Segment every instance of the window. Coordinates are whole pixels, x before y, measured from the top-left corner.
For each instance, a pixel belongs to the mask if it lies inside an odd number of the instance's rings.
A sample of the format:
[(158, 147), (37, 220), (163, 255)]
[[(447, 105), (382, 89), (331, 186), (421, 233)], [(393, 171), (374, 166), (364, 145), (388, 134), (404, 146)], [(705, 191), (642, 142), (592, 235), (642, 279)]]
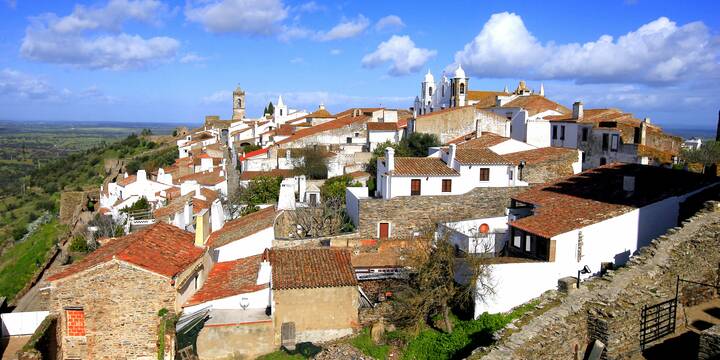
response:
[(519, 248), (521, 247), (522, 239), (522, 234), (520, 231), (516, 230), (514, 230), (513, 242), (513, 246), (517, 248)]
[(461, 96), (463, 94), (465, 94), (465, 85), (466, 84), (462, 83), (460, 85), (460, 92)]
[(584, 141), (584, 142), (588, 140), (588, 136), (589, 130), (588, 128), (583, 128), (582, 131), (582, 141)]
[(452, 190), (452, 180), (450, 179), (443, 179), (442, 182), (442, 192), (451, 192)]
[(347, 137), (346, 140), (347, 144), (351, 144), (352, 142), (352, 137)]
[(356, 137), (360, 137), (360, 133), (359, 132), (355, 132), (354, 135)]
[(509, 173), (509, 180), (513, 180), (514, 175), (514, 171), (512, 170), (510, 170)]
[(586, 159), (586, 153), (584, 152), (582, 152), (581, 157), (581, 162), (584, 163), (585, 163)]
[(377, 236), (381, 239), (387, 239), (389, 236), (389, 223), (380, 223), (379, 226), (379, 236)]
[(602, 137), (602, 149), (603, 151), (607, 151), (609, 146), (609, 134), (605, 133), (604, 133)]
[(198, 290), (199, 286), (200, 286), (199, 281), (199, 274), (195, 274), (193, 281), (194, 290)]
[(600, 166), (606, 165), (607, 163), (607, 161), (605, 157), (601, 157), (600, 162)]
[(411, 182), (411, 195), (416, 196), (421, 194), (421, 180), (419, 179), (412, 179)]
[(525, 234), (525, 251), (527, 252), (531, 252), (532, 250), (532, 238), (530, 234)]
[(433, 94), (433, 88), (431, 87), (429, 87), (429, 95), (432, 96)]
[(74, 307), (72, 308), (66, 308), (65, 311), (67, 327), (67, 336), (85, 336), (86, 334), (85, 329), (84, 312), (83, 308), (79, 307)]
[(445, 97), (445, 88), (444, 84), (441, 88), (441, 96), (444, 97)]
[(611, 137), (611, 151), (617, 152), (619, 147), (619, 135), (617, 134), (613, 134)]
[(480, 168), (479, 172), (480, 176), (479, 177), (480, 181), (489, 181), (489, 175), (490, 169), (488, 168)]
[(309, 200), (310, 204), (316, 204), (317, 202), (317, 194), (310, 194), (310, 196)]
[(565, 126), (563, 125), (561, 126), (560, 127), (560, 140), (565, 140)]
[(636, 144), (640, 144), (641, 142), (641, 132), (640, 128), (636, 127), (635, 129), (634, 127), (634, 143)]
[(552, 139), (555, 140), (558, 138), (558, 126), (554, 125), (552, 128)]
[(279, 109), (279, 115), (282, 116), (283, 114), (283, 110), (281, 109)]

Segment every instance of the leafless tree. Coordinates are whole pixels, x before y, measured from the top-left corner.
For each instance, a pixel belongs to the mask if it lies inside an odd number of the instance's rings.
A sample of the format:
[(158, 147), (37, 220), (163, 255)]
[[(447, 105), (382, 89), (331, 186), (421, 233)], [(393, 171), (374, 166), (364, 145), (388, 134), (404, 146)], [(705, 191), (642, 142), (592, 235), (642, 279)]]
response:
[(323, 200), (320, 204), (309, 203), (307, 206), (299, 207), (289, 213), (290, 222), (295, 228), (299, 238), (336, 235), (342, 232), (348, 226), (349, 220), (345, 210), (343, 199), (333, 198)]

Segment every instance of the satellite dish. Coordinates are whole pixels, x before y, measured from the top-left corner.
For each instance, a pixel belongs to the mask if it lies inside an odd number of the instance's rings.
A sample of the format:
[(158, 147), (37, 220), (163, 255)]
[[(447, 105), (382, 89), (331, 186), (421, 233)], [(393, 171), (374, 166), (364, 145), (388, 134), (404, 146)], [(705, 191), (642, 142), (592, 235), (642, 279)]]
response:
[(490, 229), (488, 224), (484, 223), (480, 225), (479, 229), (480, 233), (485, 234), (487, 234), (488, 233)]

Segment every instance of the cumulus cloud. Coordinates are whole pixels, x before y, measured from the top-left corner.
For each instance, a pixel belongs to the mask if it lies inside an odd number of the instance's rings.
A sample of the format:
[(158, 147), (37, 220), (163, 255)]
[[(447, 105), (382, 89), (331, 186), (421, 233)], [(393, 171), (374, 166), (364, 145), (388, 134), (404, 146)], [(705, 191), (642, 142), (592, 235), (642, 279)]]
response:
[(65, 88), (59, 89), (51, 85), (48, 81), (41, 77), (21, 72), (13, 69), (5, 68), (0, 71), (0, 95), (7, 98), (18, 100), (45, 101), (55, 102), (68, 100), (98, 103), (113, 103), (119, 100), (115, 97), (107, 95), (100, 89), (94, 85), (79, 91), (75, 92)]
[(369, 20), (361, 14), (354, 19), (343, 20), (327, 32), (321, 32), (316, 35), (319, 41), (328, 41), (353, 37), (359, 35), (369, 26)]
[(362, 65), (367, 68), (374, 68), (390, 61), (389, 75), (396, 76), (406, 75), (420, 70), (430, 59), (436, 55), (436, 51), (423, 48), (418, 48), (408, 35), (402, 36), (394, 35), (389, 39), (379, 44), (375, 51), (364, 56), (362, 60)]
[(375, 25), (375, 29), (379, 31), (386, 29), (399, 29), (405, 26), (404, 22), (402, 20), (399, 16), (393, 15), (388, 15), (378, 20)]
[(325, 10), (325, 7), (316, 3), (315, 1), (310, 1), (305, 3), (301, 4), (295, 8), (296, 11), (301, 12), (311, 13), (320, 11)]
[(207, 58), (191, 52), (186, 54), (180, 58), (179, 62), (184, 64), (195, 63), (203, 62), (207, 60)]
[(189, 21), (200, 23), (207, 31), (215, 33), (238, 33), (252, 35), (268, 35), (278, 32), (281, 28), (281, 24), (288, 14), (288, 10), (280, 0), (216, 0), (214, 1), (201, 1), (194, 3), (188, 3), (185, 9), (185, 15)]
[(662, 17), (615, 39), (609, 35), (602, 35), (595, 42), (558, 44), (552, 42), (543, 44), (526, 28), (520, 16), (505, 12), (492, 15), (477, 36), (460, 51), (455, 54), (455, 63), (462, 63), (469, 73), (476, 76), (495, 77), (520, 77), (571, 80), (581, 83), (622, 83), (629, 82), (649, 84), (670, 84), (689, 78), (709, 75), (717, 76), (720, 71), (718, 56), (720, 43), (702, 22), (693, 22), (680, 26), (666, 17)]
[(76, 6), (70, 15), (61, 17), (51, 13), (31, 18), (31, 24), (27, 27), (20, 49), (21, 55), (28, 59), (44, 62), (71, 65), (96, 69), (109, 69), (113, 70), (134, 69), (169, 60), (174, 57), (180, 44), (177, 40), (164, 36), (148, 38), (120, 32), (123, 23), (132, 20), (147, 23), (157, 23), (161, 20), (159, 13), (164, 11), (165, 6), (156, 0), (111, 0), (105, 7), (94, 7)]

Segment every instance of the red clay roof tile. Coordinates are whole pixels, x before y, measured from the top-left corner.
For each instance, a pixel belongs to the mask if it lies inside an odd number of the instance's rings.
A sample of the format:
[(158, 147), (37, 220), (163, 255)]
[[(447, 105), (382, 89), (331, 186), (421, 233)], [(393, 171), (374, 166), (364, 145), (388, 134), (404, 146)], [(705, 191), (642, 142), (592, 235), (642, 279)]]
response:
[(192, 296), (187, 302), (185, 306), (200, 304), (209, 301), (225, 298), (231, 296), (259, 291), (268, 288), (269, 284), (257, 284), (257, 277), (264, 254), (257, 255), (226, 262), (219, 262), (214, 265), (201, 289)]
[(272, 268), (272, 288), (276, 290), (310, 288), (357, 286), (357, 282), (351, 261), (351, 255), (349, 251), (344, 249), (317, 249), (273, 249), (269, 251)]

